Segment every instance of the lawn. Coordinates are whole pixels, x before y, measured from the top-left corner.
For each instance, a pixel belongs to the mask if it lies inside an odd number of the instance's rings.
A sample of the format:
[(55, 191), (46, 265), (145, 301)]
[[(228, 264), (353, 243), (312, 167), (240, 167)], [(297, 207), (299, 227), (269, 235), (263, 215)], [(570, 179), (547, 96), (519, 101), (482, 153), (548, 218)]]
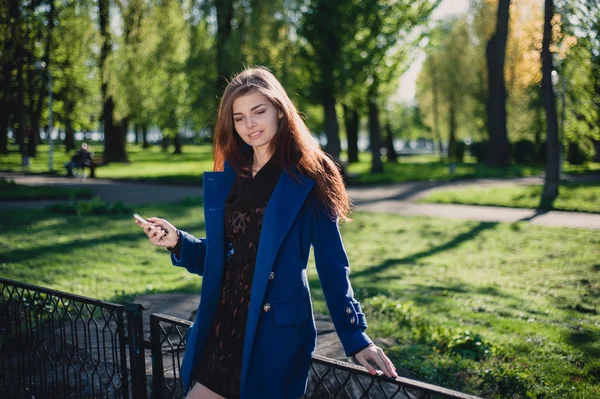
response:
[(512, 165), (507, 168), (492, 168), (476, 163), (470, 159), (462, 163), (456, 163), (451, 173), (449, 163), (440, 161), (438, 156), (407, 156), (399, 157), (398, 163), (384, 163), (384, 173), (378, 174), (371, 174), (371, 154), (361, 154), (359, 163), (349, 164), (348, 171), (351, 176), (349, 180), (349, 184), (361, 185), (395, 183), (414, 181), (446, 181), (477, 178), (519, 177), (538, 175), (544, 170), (540, 166)]
[(88, 189), (70, 189), (61, 187), (41, 186), (29, 186), (16, 184), (15, 182), (10, 180), (0, 179), (0, 201), (33, 200), (60, 199), (67, 199), (74, 198), (79, 199), (90, 198), (93, 196), (93, 192)]
[[(462, 204), (483, 205), (509, 207), (528, 208), (535, 208), (539, 206), (543, 185), (505, 185), (496, 187), (477, 187), (446, 189), (435, 190), (420, 202)], [(600, 213), (600, 183), (577, 184), (569, 183), (564, 183), (560, 186), (559, 195), (553, 205), (554, 209), (558, 210)]]
[[(371, 155), (367, 153), (361, 153), (359, 163), (349, 165), (348, 170), (350, 177), (347, 184), (359, 185), (394, 183), (413, 181), (445, 181), (475, 178), (519, 177), (537, 175), (543, 172), (543, 166), (513, 165), (507, 168), (490, 168), (482, 164), (476, 164), (473, 158), (468, 157), (465, 162), (455, 164), (455, 171), (451, 173), (447, 162), (440, 162), (439, 157), (433, 155), (401, 156), (398, 163), (392, 164), (384, 163), (384, 174), (370, 174)], [(212, 150), (211, 145), (183, 146), (184, 154), (178, 155), (162, 151), (158, 145), (145, 149), (137, 145), (128, 145), (129, 164), (113, 164), (97, 168), (96, 175), (100, 178), (131, 179), (171, 184), (183, 184), (196, 185), (202, 183), (202, 173), (213, 169)], [(48, 172), (48, 145), (40, 145), (38, 158), (32, 159), (28, 171), (35, 173)], [(15, 146), (11, 146), (12, 152), (7, 156), (0, 156), (0, 170), (9, 171), (24, 171), (20, 166), (20, 158)], [(580, 166), (569, 165), (565, 161), (564, 168), (565, 172), (578, 174), (590, 171), (600, 170), (600, 164), (591, 163)], [(54, 169), (60, 174), (65, 174), (64, 165), (71, 157), (62, 150), (54, 150)], [(102, 156), (102, 144), (95, 144), (91, 146), (97, 157)], [(347, 156), (342, 153), (342, 161)]]
[[(354, 290), (368, 316), (370, 336), (391, 338), (393, 343), (386, 349), (398, 368), (410, 370), (428, 382), (491, 398), (600, 398), (600, 235), (592, 231), (519, 224), (486, 223), (378, 214), (357, 214), (354, 222), (341, 226), (351, 262)], [(201, 279), (171, 265), (166, 250), (152, 247), (126, 210), (122, 215), (73, 216), (40, 210), (0, 211), (3, 226), (12, 228), (0, 248), (0, 274), (5, 277), (108, 300), (129, 300), (137, 294), (156, 292), (200, 292)], [(178, 227), (200, 236), (204, 234), (203, 208), (196, 200), (177, 204), (148, 205), (135, 208), (143, 216), (165, 216)], [(314, 266), (311, 260), (309, 278), (316, 311), (325, 312), (326, 307)]]
[[(200, 146), (184, 146), (184, 154), (172, 155), (172, 149), (168, 152), (163, 152), (159, 146), (155, 146), (145, 149), (137, 145), (128, 145), (129, 164), (117, 163), (96, 168), (96, 178), (130, 179), (168, 184), (182, 184), (195, 185), (202, 184), (202, 172), (213, 169), (212, 148), (206, 145)], [(7, 156), (0, 156), (0, 170), (18, 172), (24, 171), (34, 173), (44, 173), (48, 171), (48, 148), (45, 144), (38, 146), (39, 156), (31, 161), (30, 167), (26, 170), (20, 167), (20, 155), (14, 151)], [(61, 175), (66, 175), (64, 165), (74, 153), (67, 154), (62, 150), (54, 150), (54, 170)], [(90, 146), (96, 157), (103, 157), (101, 144)]]

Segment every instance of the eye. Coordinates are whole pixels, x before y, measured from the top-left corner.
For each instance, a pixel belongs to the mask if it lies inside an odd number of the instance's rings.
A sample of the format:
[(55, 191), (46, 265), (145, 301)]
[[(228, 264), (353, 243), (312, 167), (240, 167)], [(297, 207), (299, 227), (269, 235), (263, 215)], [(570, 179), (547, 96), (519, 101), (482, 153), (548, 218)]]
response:
[(266, 113), (265, 112), (265, 110), (261, 110), (256, 113), (259, 115)]
[(234, 118), (234, 120), (237, 124), (238, 123), (242, 121), (242, 118)]

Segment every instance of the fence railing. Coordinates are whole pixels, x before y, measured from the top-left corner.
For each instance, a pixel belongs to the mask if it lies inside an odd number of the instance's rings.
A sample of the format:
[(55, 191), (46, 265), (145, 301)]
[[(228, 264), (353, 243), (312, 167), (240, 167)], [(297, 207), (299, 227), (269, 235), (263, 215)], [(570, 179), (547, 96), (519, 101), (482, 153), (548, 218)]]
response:
[(129, 397), (128, 373), (124, 324), (124, 306), (52, 290), (9, 280), (0, 279), (0, 398), (80, 398), (95, 397), (104, 398)]
[[(187, 332), (192, 323), (186, 320), (159, 314), (150, 314), (150, 341), (144, 341), (143, 322), (143, 308), (138, 304), (119, 305), (0, 278), (0, 398), (131, 398), (135, 399), (158, 398), (183, 398), (184, 394), (179, 372), (186, 345)], [(476, 397), (402, 377), (396, 379), (370, 375), (363, 367), (314, 355), (312, 361), (306, 398), (389, 398), (402, 399), (425, 398), (451, 398), (476, 399)], [(146, 370), (146, 354), (149, 350), (151, 354), (152, 376), (150, 385)]]

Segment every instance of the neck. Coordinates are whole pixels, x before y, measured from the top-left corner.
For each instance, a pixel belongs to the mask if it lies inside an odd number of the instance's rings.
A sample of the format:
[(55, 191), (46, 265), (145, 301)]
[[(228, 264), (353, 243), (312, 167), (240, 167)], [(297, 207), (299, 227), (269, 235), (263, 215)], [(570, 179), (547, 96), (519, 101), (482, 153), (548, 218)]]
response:
[(272, 155), (268, 150), (260, 150), (257, 148), (254, 149), (253, 162), (253, 170), (259, 171), (257, 170), (259, 170), (268, 162)]

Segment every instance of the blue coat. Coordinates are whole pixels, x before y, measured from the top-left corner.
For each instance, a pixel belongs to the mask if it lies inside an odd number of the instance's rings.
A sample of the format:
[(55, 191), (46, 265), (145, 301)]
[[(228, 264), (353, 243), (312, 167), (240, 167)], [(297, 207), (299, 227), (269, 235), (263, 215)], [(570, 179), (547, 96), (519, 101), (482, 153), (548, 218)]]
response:
[[(284, 172), (279, 179), (265, 210), (252, 286), (242, 360), (241, 399), (268, 398), (297, 398), (305, 394), (311, 360), (316, 344), (316, 330), (306, 269), (311, 246), (314, 250), (315, 263), (324, 294), (337, 333), (348, 356), (372, 342), (365, 332), (367, 324), (359, 303), (354, 298), (349, 279), (349, 264), (336, 220), (332, 220), (309, 194), (316, 182), (298, 173), (297, 181)], [(172, 255), (173, 264), (203, 277), (199, 308), (193, 326), (189, 329), (181, 373), (185, 393), (189, 389), (196, 373), (200, 358), (211, 329), (220, 295), (225, 261), (224, 204), (237, 174), (226, 163), (224, 172), (205, 172), (204, 177), (204, 195), (206, 238), (196, 238), (182, 231), (182, 245), (179, 259)]]

